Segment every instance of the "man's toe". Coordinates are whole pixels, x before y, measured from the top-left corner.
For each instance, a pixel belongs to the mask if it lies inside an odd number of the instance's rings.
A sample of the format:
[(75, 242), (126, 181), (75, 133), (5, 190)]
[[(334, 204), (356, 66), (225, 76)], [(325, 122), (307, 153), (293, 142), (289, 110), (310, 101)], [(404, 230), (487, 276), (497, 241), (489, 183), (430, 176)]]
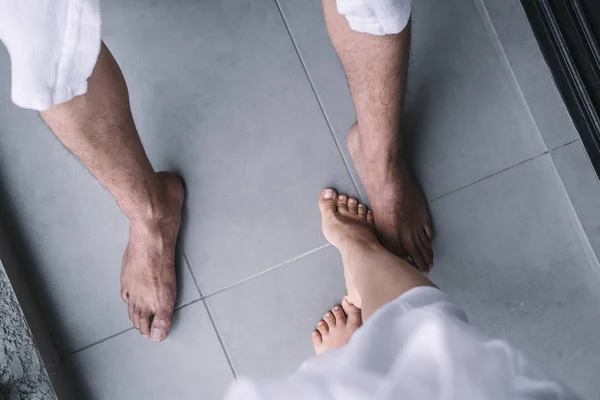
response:
[(433, 240), (433, 231), (430, 224), (425, 224), (424, 229), (424, 231), (426, 235), (430, 242), (431, 241)]
[(139, 308), (135, 307), (133, 313), (133, 321), (134, 327), (138, 330), (140, 330), (140, 323), (141, 311)]
[(411, 238), (411, 242), (407, 241), (405, 246), (409, 256), (412, 261), (412, 263), (419, 271), (424, 272), (428, 272), (428, 265), (424, 259), (420, 249), (420, 240), (417, 238)]
[(431, 244), (431, 243), (425, 235), (423, 235), (423, 236), (419, 238), (420, 242), (420, 246), (419, 246), (421, 254), (427, 265), (430, 270), (433, 266), (433, 260), (434, 256), (433, 251)]
[(140, 316), (139, 320), (140, 328), (140, 332), (143, 336), (148, 337), (149, 337), (150, 333), (150, 327), (151, 323), (150, 319), (152, 314), (148, 311), (143, 311)]
[(152, 341), (157, 342), (164, 340), (170, 332), (172, 327), (172, 310), (163, 310), (156, 313), (152, 322), (150, 332), (150, 337)]

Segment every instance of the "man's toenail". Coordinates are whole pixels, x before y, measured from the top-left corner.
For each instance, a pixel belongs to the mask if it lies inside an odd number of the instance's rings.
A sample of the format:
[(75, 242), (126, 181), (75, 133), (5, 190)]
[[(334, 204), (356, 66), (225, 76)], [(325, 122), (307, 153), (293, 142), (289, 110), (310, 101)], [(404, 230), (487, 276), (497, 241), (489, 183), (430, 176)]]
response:
[(331, 316), (331, 312), (330, 314), (329, 312), (325, 314), (325, 318), (330, 318)]
[(339, 306), (335, 306), (333, 309), (333, 310), (338, 311), (339, 310)]
[(352, 198), (348, 201), (352, 204), (354, 204), (358, 201), (356, 199)]
[(164, 331), (156, 329), (153, 329), (151, 332), (151, 340), (154, 341), (161, 341), (166, 336)]
[(331, 189), (326, 189), (324, 195), (324, 199), (331, 199), (333, 196), (333, 190)]

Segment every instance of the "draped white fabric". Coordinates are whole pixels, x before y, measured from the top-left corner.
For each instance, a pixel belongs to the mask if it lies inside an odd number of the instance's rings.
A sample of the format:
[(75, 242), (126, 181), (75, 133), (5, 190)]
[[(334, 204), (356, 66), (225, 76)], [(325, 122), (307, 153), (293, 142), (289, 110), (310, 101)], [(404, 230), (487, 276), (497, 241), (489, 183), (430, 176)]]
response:
[(439, 290), (431, 287), (421, 287), (409, 291), (376, 312), (354, 335), (347, 345), (306, 361), (297, 372), (286, 378), (260, 381), (243, 378), (231, 386), (226, 400), (249, 399), (265, 400), (298, 399), (374, 400), (379, 399), (458, 400), (490, 400), (577, 399), (576, 395), (559, 382), (547, 376), (504, 340), (487, 338), (468, 323), (465, 313)]

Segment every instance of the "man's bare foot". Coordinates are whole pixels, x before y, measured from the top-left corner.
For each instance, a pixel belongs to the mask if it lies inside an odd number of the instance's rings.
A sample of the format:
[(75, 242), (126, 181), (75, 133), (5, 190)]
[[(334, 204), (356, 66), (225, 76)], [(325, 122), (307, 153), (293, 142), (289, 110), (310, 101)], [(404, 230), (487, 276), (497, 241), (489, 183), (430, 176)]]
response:
[(312, 332), (312, 340), (315, 350), (316, 355), (318, 356), (329, 350), (336, 349), (348, 343), (354, 332), (362, 325), (361, 310), (354, 305), (348, 302), (346, 297), (343, 297), (341, 305), (334, 306), (331, 310), (325, 314), (323, 319), (317, 325), (317, 329)]
[(175, 249), (181, 221), (181, 212), (184, 196), (184, 189), (180, 180), (173, 174), (165, 172), (158, 172), (158, 177), (164, 189), (164, 197), (160, 206), (161, 210), (151, 221), (131, 220), (129, 243), (123, 258), (121, 277), (121, 296), (128, 304), (129, 316), (135, 327), (143, 335), (154, 341), (161, 341), (170, 333), (172, 322), (172, 316), (176, 298)]
[[(343, 250), (352, 245), (358, 241), (363, 243), (368, 242), (377, 243), (377, 238), (375, 232), (374, 219), (372, 211), (367, 208), (364, 204), (360, 204), (356, 198), (350, 198), (344, 194), (338, 195), (336, 191), (332, 189), (325, 189), (321, 194), (319, 205), (322, 216), (322, 228), (325, 238), (333, 245), (341, 251), (342, 259), (347, 252)], [(352, 272), (347, 266), (348, 262), (343, 259), (344, 269), (348, 298), (351, 303), (361, 308), (362, 301), (353, 281)]]
[(377, 233), (383, 245), (392, 252), (403, 258), (409, 257), (421, 272), (428, 272), (433, 265), (432, 231), (427, 203), (421, 189), (411, 176), (401, 156), (394, 157), (387, 159), (379, 153), (369, 158), (361, 148), (361, 138), (358, 125), (354, 124), (347, 137), (349, 149), (358, 172), (365, 187), (375, 216)]

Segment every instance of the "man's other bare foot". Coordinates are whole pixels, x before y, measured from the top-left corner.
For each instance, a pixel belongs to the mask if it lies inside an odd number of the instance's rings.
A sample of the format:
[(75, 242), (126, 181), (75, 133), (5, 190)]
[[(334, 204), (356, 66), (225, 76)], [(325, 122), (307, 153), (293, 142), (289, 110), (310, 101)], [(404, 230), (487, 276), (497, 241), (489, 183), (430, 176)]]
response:
[(143, 335), (154, 341), (161, 341), (169, 334), (172, 326), (172, 316), (176, 298), (175, 249), (181, 221), (181, 212), (184, 196), (184, 189), (180, 180), (173, 174), (159, 171), (158, 176), (164, 190), (164, 195), (160, 209), (155, 218), (151, 220), (131, 220), (129, 243), (123, 258), (121, 277), (121, 296), (128, 305), (129, 316), (135, 327)]
[[(338, 195), (336, 191), (332, 189), (325, 189), (321, 194), (319, 204), (322, 217), (322, 228), (325, 238), (332, 244), (339, 249), (343, 258), (346, 253), (344, 249), (355, 244), (357, 241), (364, 243), (368, 242), (377, 243), (377, 238), (375, 232), (373, 213), (364, 204), (360, 204), (356, 198), (350, 198), (344, 194)], [(347, 260), (343, 260), (346, 285), (349, 301), (360, 309), (362, 301), (354, 283), (352, 272), (348, 267)]]
[(358, 328), (362, 325), (361, 310), (354, 305), (348, 302), (346, 297), (343, 297), (341, 305), (335, 306), (324, 315), (323, 319), (317, 325), (317, 329), (312, 332), (312, 340), (315, 350), (316, 355), (318, 356), (329, 350), (336, 349), (348, 343), (351, 337)]
[(420, 271), (427, 272), (433, 266), (432, 231), (429, 212), (426, 200), (421, 189), (411, 176), (402, 158), (398, 156), (393, 159), (386, 159), (383, 155), (379, 154), (369, 157), (361, 148), (361, 138), (358, 125), (354, 124), (347, 137), (349, 149), (358, 172), (365, 187), (374, 213), (377, 232), (382, 243), (387, 249), (403, 258), (409, 257)]

